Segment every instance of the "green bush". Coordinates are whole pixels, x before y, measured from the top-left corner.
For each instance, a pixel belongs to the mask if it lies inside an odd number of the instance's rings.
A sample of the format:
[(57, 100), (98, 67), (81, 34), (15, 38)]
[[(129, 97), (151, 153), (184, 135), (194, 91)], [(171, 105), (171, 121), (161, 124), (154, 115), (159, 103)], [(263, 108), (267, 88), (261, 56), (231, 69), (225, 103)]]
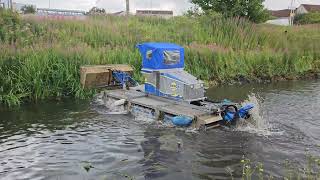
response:
[(21, 21), (17, 13), (14, 13), (8, 10), (2, 9), (0, 9), (0, 41), (5, 42), (10, 41), (14, 41), (18, 38), (17, 37), (20, 27)]
[(295, 20), (295, 24), (301, 24), (299, 25), (308, 24), (320, 24), (320, 13), (318, 12), (314, 12), (316, 13), (310, 13), (298, 15), (296, 16), (294, 22)]
[(30, 5), (26, 5), (22, 7), (21, 10), (24, 14), (35, 14), (36, 12), (36, 10), (34, 6)]

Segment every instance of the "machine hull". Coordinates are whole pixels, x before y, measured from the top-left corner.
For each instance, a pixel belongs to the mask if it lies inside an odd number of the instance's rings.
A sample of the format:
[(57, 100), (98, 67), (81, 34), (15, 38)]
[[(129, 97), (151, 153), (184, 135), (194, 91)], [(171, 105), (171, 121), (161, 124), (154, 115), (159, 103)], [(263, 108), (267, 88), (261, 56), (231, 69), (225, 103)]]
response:
[[(134, 114), (141, 109), (146, 109), (150, 110), (148, 117), (152, 114), (154, 120), (163, 122), (169, 117), (173, 117), (180, 116), (192, 119), (192, 123), (190, 127), (197, 129), (207, 129), (217, 127), (222, 123), (223, 119), (218, 111), (218, 104), (216, 110), (206, 108), (186, 103), (187, 102), (181, 102), (166, 98), (162, 97), (154, 96), (146, 93), (133, 90), (107, 90), (103, 92), (103, 100), (106, 102), (115, 102), (121, 100), (125, 100), (125, 103), (123, 105), (125, 109)], [(110, 104), (106, 105), (110, 107)]]

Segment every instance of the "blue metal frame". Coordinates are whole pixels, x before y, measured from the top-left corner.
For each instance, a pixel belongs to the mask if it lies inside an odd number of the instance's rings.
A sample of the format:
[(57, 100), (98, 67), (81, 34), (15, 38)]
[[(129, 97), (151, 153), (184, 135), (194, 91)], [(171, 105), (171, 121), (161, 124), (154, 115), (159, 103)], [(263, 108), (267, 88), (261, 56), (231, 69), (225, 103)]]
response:
[(119, 82), (122, 86), (126, 85), (127, 82), (130, 82), (132, 85), (137, 86), (138, 84), (128, 73), (120, 71), (113, 71), (113, 76), (117, 82)]

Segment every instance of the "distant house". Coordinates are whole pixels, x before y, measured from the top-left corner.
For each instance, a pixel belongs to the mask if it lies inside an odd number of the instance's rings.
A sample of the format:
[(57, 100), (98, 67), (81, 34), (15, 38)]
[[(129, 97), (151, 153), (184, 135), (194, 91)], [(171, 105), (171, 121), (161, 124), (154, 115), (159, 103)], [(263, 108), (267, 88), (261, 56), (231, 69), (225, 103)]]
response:
[[(32, 4), (28, 4), (20, 3), (12, 2), (12, 9), (18, 12), (18, 13), (22, 13), (22, 10), (21, 9), (25, 6), (32, 6), (35, 10), (36, 8), (36, 6)], [(4, 8), (9, 9), (11, 8), (10, 1), (11, 0), (0, 0), (0, 7)]]
[(10, 6), (9, 0), (0, 0), (0, 7), (3, 8), (8, 8), (9, 10)]
[(38, 8), (37, 10), (37, 14), (40, 15), (56, 15), (73, 16), (81, 16), (85, 15), (85, 11), (73, 10), (54, 9), (44, 8)]
[(86, 12), (85, 11), (73, 10), (55, 9), (43, 8), (38, 8), (37, 11), (36, 15), (39, 17), (43, 17), (45, 19), (55, 19), (59, 20), (70, 19), (75, 19), (82, 20), (86, 19), (86, 15), (85, 17)]
[(296, 14), (305, 14), (313, 12), (320, 12), (320, 5), (303, 4), (302, 4), (296, 9)]
[(266, 23), (278, 25), (289, 26), (290, 24), (290, 20), (291, 10), (289, 9), (284, 9), (282, 10), (269, 11), (270, 13), (275, 19), (270, 20), (269, 19)]
[(109, 15), (118, 16), (126, 16), (127, 15), (126, 11), (121, 11), (117, 12), (109, 14)]
[(19, 13), (23, 13), (22, 10), (23, 7), (27, 6), (31, 6), (36, 10), (37, 9), (36, 5), (30, 4), (26, 4), (13, 2), (13, 4), (12, 2), (13, 9)]
[(286, 26), (292, 24), (294, 16), (301, 14), (305, 14), (313, 12), (320, 12), (320, 5), (305, 4), (301, 4), (298, 8), (295, 9), (293, 13), (290, 13), (293, 11), (289, 9), (277, 10), (273, 11), (269, 11), (272, 16), (276, 18), (268, 21), (266, 22), (270, 24), (280, 25), (284, 25)]
[(169, 18), (173, 17), (173, 11), (157, 10), (137, 10), (136, 13), (137, 16), (153, 16), (165, 18)]

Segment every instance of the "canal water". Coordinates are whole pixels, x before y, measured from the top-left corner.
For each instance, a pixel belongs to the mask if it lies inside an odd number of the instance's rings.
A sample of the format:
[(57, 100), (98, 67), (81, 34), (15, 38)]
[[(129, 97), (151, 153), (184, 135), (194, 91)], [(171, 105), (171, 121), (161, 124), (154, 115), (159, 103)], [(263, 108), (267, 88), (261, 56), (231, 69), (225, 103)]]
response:
[(10, 180), (23, 179), (145, 179), (230, 179), (230, 171), (236, 179), (242, 176), (242, 169), (241, 160), (245, 157), (254, 162), (260, 162), (264, 164), (264, 172), (277, 178), (285, 174), (285, 163), (288, 159), (295, 166), (304, 166), (306, 153), (320, 155), (320, 81), (293, 81), (262, 85), (229, 86), (209, 89), (208, 96), (218, 100), (227, 98), (237, 102), (250, 101), (257, 105), (253, 113), (253, 118), (250, 123), (242, 125), (234, 129), (224, 128), (216, 129), (205, 132), (194, 132), (183, 129), (175, 129), (153, 124), (147, 121), (140, 121), (129, 115), (107, 115), (101, 112), (101, 107), (85, 101), (50, 102), (24, 106), (9, 110), (4, 108), (0, 109), (0, 179)]

